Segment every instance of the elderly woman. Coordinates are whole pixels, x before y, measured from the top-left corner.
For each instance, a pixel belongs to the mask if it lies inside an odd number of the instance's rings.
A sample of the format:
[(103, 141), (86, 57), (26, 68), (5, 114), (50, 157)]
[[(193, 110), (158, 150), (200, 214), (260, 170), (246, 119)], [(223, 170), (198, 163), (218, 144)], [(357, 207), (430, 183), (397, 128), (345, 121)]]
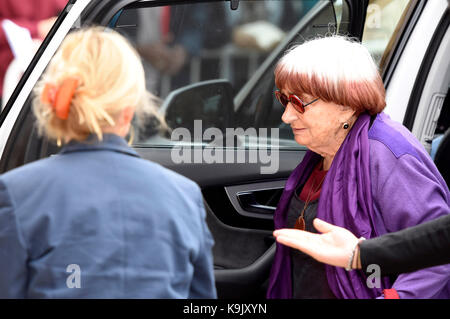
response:
[[(292, 128), (296, 141), (310, 149), (289, 178), (274, 217), (275, 229), (288, 228), (317, 232), (312, 223), (315, 217), (349, 230), (358, 237), (370, 238), (419, 224), (449, 213), (450, 194), (446, 185), (427, 152), (409, 131), (382, 112), (385, 106), (385, 91), (381, 77), (370, 54), (361, 44), (339, 36), (334, 36), (312, 40), (290, 50), (279, 62), (275, 70), (276, 96), (285, 109), (282, 120)], [(400, 298), (429, 298), (448, 297), (450, 265), (435, 267), (401, 275), (396, 278), (383, 277), (380, 287), (368, 288), (365, 273), (321, 264), (307, 255), (278, 243), (267, 294), (268, 298), (383, 298), (383, 290), (395, 289)]]
[(128, 42), (118, 33), (98, 28), (89, 28), (74, 32), (67, 36), (35, 90), (34, 111), (40, 131), (50, 139), (66, 144), (58, 155), (43, 159), (8, 172), (0, 177), (0, 298), (216, 298), (211, 250), (213, 241), (205, 221), (205, 212), (199, 187), (193, 182), (154, 163), (142, 159), (125, 141), (134, 114), (156, 114), (150, 95), (146, 90), (144, 72), (139, 56)]

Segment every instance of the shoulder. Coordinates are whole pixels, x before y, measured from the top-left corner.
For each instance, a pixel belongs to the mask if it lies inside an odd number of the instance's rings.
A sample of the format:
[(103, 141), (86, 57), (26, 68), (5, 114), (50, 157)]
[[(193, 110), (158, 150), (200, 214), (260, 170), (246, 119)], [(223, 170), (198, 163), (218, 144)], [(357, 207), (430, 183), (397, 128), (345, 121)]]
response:
[(200, 192), (200, 189), (197, 183), (186, 177), (180, 174), (157, 163), (147, 160), (140, 158), (136, 158), (135, 160), (139, 167), (139, 171), (141, 168), (143, 174), (151, 176), (152, 178), (150, 182), (155, 183), (162, 187), (169, 187), (174, 190), (178, 190), (188, 192), (189, 195), (192, 195), (192, 192)]
[(400, 123), (395, 123), (382, 113), (377, 117), (369, 131), (370, 160), (369, 160), (373, 199), (376, 208), (385, 216), (384, 222), (389, 232), (416, 224), (422, 221), (448, 213), (448, 206), (450, 202), (450, 194), (445, 182), (425, 149), (415, 137), (404, 127)]
[[(14, 206), (13, 200), (12, 199), (9, 193), (9, 190), (7, 185), (2, 177), (0, 175), (0, 211), (6, 208), (13, 208)], [(1, 221), (1, 217), (0, 219)]]
[(41, 159), (36, 161), (16, 168), (6, 172), (0, 176), (2, 180), (9, 188), (15, 189), (18, 188), (27, 188), (27, 187), (44, 180), (53, 174), (57, 174), (60, 173), (55, 171), (56, 167), (51, 163), (54, 162), (54, 157), (48, 157), (50, 158)]
[(430, 156), (425, 149), (412, 133), (405, 127), (399, 123), (392, 121), (386, 114), (382, 113), (377, 116), (368, 132), (370, 153), (370, 160), (371, 166), (375, 166), (382, 171), (390, 171), (399, 166), (408, 166), (410, 171), (418, 170), (423, 173), (427, 172), (432, 175), (440, 176), (440, 175)]
[(397, 159), (398, 159), (405, 155), (409, 155), (414, 157), (418, 160), (421, 161), (424, 154), (425, 150), (418, 140), (417, 140), (412, 133), (399, 123), (392, 121), (386, 114), (382, 113), (377, 116), (368, 132), (370, 146), (377, 149), (377, 151), (382, 151), (383, 155)]
[(382, 113), (377, 117), (369, 131), (370, 163), (370, 167), (372, 182), (376, 187), (382, 187), (388, 181), (395, 183), (407, 182), (410, 187), (417, 185), (417, 188), (431, 186), (441, 188), (445, 192), (446, 188), (446, 184), (431, 158), (425, 149), (415, 137), (402, 125), (393, 121), (386, 115)]
[(135, 157), (131, 157), (125, 160), (116, 161), (117, 169), (113, 174), (115, 179), (120, 181), (129, 194), (127, 201), (132, 201), (141, 198), (151, 198), (151, 205), (165, 211), (169, 211), (181, 215), (193, 216), (192, 214), (202, 213), (203, 201), (201, 190), (197, 183), (178, 173), (157, 163), (144, 159)]
[(144, 197), (148, 196), (161, 202), (166, 198), (180, 198), (185, 205), (187, 201), (200, 201), (201, 197), (200, 189), (196, 183), (187, 178), (156, 163), (144, 159), (115, 152), (77, 152), (49, 157), (20, 167), (7, 172), (1, 176), (3, 181), (8, 187), (12, 196), (19, 202), (30, 201), (34, 194), (43, 195), (47, 192), (68, 193), (82, 193), (86, 184), (93, 185), (98, 185), (102, 187), (102, 192), (104, 196), (115, 193), (118, 187), (129, 194), (127, 197), (130, 202), (138, 196)]
[[(66, 176), (72, 178), (77, 175), (67, 171), (60, 167), (60, 165), (56, 165), (55, 156), (39, 160), (8, 171), (0, 176), (1, 191), (8, 194), (10, 202), (14, 204), (14, 213), (20, 220), (20, 216), (30, 216), (41, 210), (39, 208), (45, 206), (55, 198), (54, 194), (61, 191), (66, 192), (65, 187), (60, 182)], [(2, 194), (2, 201), (1, 205), (5, 205), (5, 198)]]

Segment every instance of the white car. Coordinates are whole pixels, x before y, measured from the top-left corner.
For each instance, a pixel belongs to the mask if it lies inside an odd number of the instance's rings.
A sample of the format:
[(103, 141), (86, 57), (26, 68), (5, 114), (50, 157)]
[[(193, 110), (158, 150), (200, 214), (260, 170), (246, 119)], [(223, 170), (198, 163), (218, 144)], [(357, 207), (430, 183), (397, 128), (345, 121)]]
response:
[[(410, 129), (430, 152), (433, 139), (445, 133), (450, 125), (450, 111), (448, 92), (450, 84), (450, 13), (448, 0), (334, 0), (262, 0), (258, 1), (236, 0), (199, 1), (70, 0), (29, 65), (0, 115), (0, 173), (56, 153), (60, 148), (37, 134), (31, 109), (32, 90), (62, 41), (70, 30), (94, 24), (112, 28), (122, 33), (136, 46), (145, 64), (149, 89), (162, 99), (161, 111), (172, 129), (183, 127), (193, 136), (191, 140), (179, 140), (170, 135), (158, 135), (152, 122), (133, 144), (143, 158), (156, 162), (196, 181), (202, 189), (206, 205), (208, 225), (215, 239), (214, 254), (217, 291), (219, 298), (264, 297), (274, 253), (273, 226), (273, 213), (287, 178), (306, 152), (306, 148), (295, 143), (290, 129), (281, 122), (282, 109), (273, 96), (274, 87), (273, 66), (286, 49), (311, 37), (336, 33), (350, 35), (363, 41), (378, 62), (387, 91), (387, 114)], [(219, 145), (233, 156), (245, 155), (240, 163), (229, 163), (224, 159), (213, 162), (199, 161), (173, 161), (172, 151), (181, 145), (192, 147), (193, 151)], [(251, 151), (276, 144), (280, 160), (276, 173), (262, 174), (261, 169), (268, 165), (262, 156), (251, 162)], [(450, 162), (449, 134), (445, 135), (436, 156), (437, 165), (448, 182)], [(224, 133), (221, 140), (212, 141), (204, 132), (210, 128), (215, 128)], [(236, 144), (220, 143), (227, 138), (226, 128), (243, 129), (229, 133), (236, 136)], [(203, 127), (197, 128), (195, 120), (202, 120)]]

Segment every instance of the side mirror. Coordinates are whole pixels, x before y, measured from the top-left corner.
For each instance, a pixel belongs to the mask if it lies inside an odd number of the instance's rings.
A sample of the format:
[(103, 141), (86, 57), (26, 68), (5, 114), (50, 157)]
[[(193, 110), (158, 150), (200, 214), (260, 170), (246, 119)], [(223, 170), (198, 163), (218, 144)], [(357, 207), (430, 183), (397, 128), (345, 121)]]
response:
[(168, 95), (160, 109), (163, 113), (168, 126), (172, 129), (183, 127), (187, 129), (192, 133), (194, 132), (194, 120), (201, 120), (202, 124), (203, 130), (211, 127), (215, 127), (225, 131), (225, 128), (232, 127), (233, 123), (234, 105), (232, 87), (229, 81), (225, 80), (211, 80), (190, 85), (179, 89), (172, 92)]

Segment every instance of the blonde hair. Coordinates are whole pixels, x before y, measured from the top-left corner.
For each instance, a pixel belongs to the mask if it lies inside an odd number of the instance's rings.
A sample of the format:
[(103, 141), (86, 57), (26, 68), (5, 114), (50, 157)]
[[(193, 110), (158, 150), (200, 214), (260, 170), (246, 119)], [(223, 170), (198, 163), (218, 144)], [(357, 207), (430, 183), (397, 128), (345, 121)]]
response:
[[(158, 114), (155, 97), (146, 90), (144, 70), (139, 55), (127, 40), (120, 34), (112, 30), (99, 27), (91, 27), (72, 32), (66, 37), (41, 78), (34, 89), (33, 110), (36, 117), (39, 132), (54, 140), (61, 141), (75, 140), (84, 141), (92, 132), (101, 140), (103, 136), (103, 128), (114, 126), (121, 111), (126, 107), (134, 106), (139, 125), (144, 123), (146, 118), (150, 116), (156, 117), (164, 126), (164, 121)], [(42, 94), (46, 84), (59, 85), (66, 79), (71, 77), (79, 78), (79, 84), (70, 103), (70, 109), (68, 118), (64, 120), (56, 116), (51, 104), (43, 102)]]
[(342, 36), (329, 36), (308, 41), (289, 50), (279, 61), (275, 70), (275, 82), (278, 89), (288, 88), (299, 96), (307, 94), (315, 98), (319, 98), (327, 102), (331, 102), (341, 105), (350, 107), (359, 113), (366, 111), (373, 115), (381, 112), (385, 106), (385, 88), (377, 67), (368, 50), (361, 44), (350, 38)]

